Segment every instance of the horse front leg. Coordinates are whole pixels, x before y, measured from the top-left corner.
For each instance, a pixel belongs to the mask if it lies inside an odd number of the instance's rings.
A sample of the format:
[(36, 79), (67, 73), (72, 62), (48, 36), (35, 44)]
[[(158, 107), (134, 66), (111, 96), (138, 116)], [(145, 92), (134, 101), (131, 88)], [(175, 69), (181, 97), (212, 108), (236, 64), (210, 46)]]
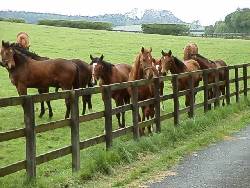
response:
[[(120, 117), (121, 115), (122, 114), (118, 113), (116, 115), (118, 122), (119, 129), (120, 128), (124, 127), (123, 126), (121, 123)], [(122, 104), (121, 100), (118, 98), (116, 100), (115, 98), (116, 107), (123, 105)]]

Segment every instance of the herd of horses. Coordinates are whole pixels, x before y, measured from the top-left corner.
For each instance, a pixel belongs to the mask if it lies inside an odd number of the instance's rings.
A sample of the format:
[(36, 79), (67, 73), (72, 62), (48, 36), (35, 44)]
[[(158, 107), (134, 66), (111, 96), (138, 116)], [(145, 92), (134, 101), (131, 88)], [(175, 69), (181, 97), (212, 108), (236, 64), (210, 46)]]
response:
[[(11, 43), (2, 41), (1, 53), (2, 61), (0, 64), (8, 71), (10, 80), (17, 90), (19, 95), (27, 95), (27, 88), (37, 88), (39, 93), (45, 93), (49, 92), (49, 87), (55, 87), (57, 92), (60, 87), (63, 90), (68, 90), (80, 88), (93, 87), (99, 81), (99, 86), (143, 79), (151, 79), (155, 77), (164, 76), (170, 71), (173, 74), (195, 71), (203, 69), (216, 68), (227, 65), (224, 61), (220, 60), (213, 61), (206, 58), (199, 54), (197, 45), (193, 43), (188, 44), (184, 49), (184, 62), (173, 55), (171, 50), (165, 52), (162, 50), (162, 57), (158, 59), (152, 58), (152, 48), (148, 49), (142, 47), (135, 59), (132, 65), (124, 63), (117, 64), (113, 64), (104, 60), (104, 56), (96, 57), (90, 56), (91, 63), (89, 64), (79, 59), (51, 59), (47, 57), (42, 57), (30, 51), (29, 50), (29, 39), (27, 34), (23, 32), (17, 36), (17, 43)], [(131, 88), (112, 91), (111, 95), (117, 106), (129, 104), (132, 93)], [(141, 101), (154, 97), (154, 83), (138, 87), (138, 100)], [(141, 107), (142, 117), (139, 114), (139, 122), (154, 117), (155, 113), (154, 104), (147, 106)], [(178, 78), (178, 91), (189, 89), (189, 82), (190, 77)], [(82, 114), (85, 114), (87, 104), (90, 111), (92, 108), (91, 95), (82, 96), (83, 106)], [(118, 121), (119, 128), (125, 127), (125, 112), (116, 114)], [(202, 79), (202, 75), (193, 75), (193, 86), (197, 87)], [(68, 118), (70, 114), (70, 103), (69, 99), (65, 99), (66, 107), (66, 111), (65, 118)], [(211, 83), (215, 81), (215, 71), (208, 74), (208, 82)], [(225, 71), (219, 71), (219, 81), (225, 80)], [(54, 116), (51, 108), (50, 101), (46, 101), (49, 111), (49, 117)], [(41, 107), (40, 118), (45, 114), (44, 102), (42, 102)], [(190, 105), (190, 97), (187, 93), (185, 102), (186, 107)], [(163, 95), (164, 82), (160, 82), (160, 94)], [(213, 89), (211, 88), (208, 96), (210, 99), (214, 97)], [(225, 93), (225, 86), (220, 86), (221, 95)], [(144, 128), (140, 130), (140, 134), (144, 135)], [(148, 133), (151, 133), (151, 126), (148, 126)]]

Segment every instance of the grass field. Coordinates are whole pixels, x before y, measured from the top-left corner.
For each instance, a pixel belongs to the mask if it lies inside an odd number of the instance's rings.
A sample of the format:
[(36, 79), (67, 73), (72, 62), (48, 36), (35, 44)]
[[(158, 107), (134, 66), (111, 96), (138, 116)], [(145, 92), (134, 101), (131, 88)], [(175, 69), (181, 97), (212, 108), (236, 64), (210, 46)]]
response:
[[(250, 62), (250, 41), (244, 40), (232, 40), (184, 37), (180, 37), (157, 35), (149, 35), (134, 33), (124, 33), (105, 31), (82, 30), (67, 28), (61, 28), (23, 24), (19, 24), (4, 22), (0, 22), (0, 40), (11, 41), (15, 41), (17, 32), (24, 31), (29, 33), (31, 41), (31, 50), (42, 56), (46, 56), (52, 58), (60, 57), (69, 59), (74, 58), (79, 58), (90, 63), (89, 56), (91, 54), (99, 56), (104, 53), (105, 59), (113, 63), (126, 63), (131, 64), (142, 46), (153, 48), (153, 56), (158, 58), (162, 49), (166, 50), (171, 49), (174, 55), (182, 59), (183, 55), (183, 47), (189, 42), (193, 42), (197, 43), (201, 54), (212, 59), (224, 59), (229, 65), (240, 64), (246, 62)], [(66, 181), (70, 178), (71, 170), (71, 157), (67, 156), (44, 164), (38, 167), (38, 181), (45, 182), (49, 182), (56, 186), (64, 185)], [(70, 144), (70, 128), (64, 128), (37, 135), (37, 154), (39, 154), (59, 148)], [(1, 167), (25, 158), (25, 143), (24, 139), (18, 139), (12, 141), (0, 143), (0, 167)], [(23, 115), (21, 107), (0, 108), (1, 119), (0, 130), (2, 132), (19, 128), (24, 127), (23, 119)], [(90, 121), (89, 123), (81, 124), (80, 131), (80, 136), (81, 140), (103, 133), (103, 119)], [(54, 117), (50, 120), (47, 113), (42, 119), (38, 119), (39, 111), (39, 105), (36, 105), (36, 123), (39, 124), (64, 118), (65, 109), (63, 101), (53, 101), (52, 105), (54, 112)], [(12, 96), (18, 96), (15, 87), (11, 85), (7, 71), (1, 67), (0, 72), (1, 79), (0, 84), (0, 98)], [(82, 169), (80, 173), (90, 173), (84, 171), (85, 167), (91, 165), (94, 156), (98, 156), (97, 151), (104, 150), (104, 146), (101, 144), (98, 146), (81, 151), (81, 165)], [(24, 183), (25, 175), (24, 171), (22, 171), (0, 179), (0, 188), (2, 183), (5, 186), (17, 185), (18, 181)], [(98, 111), (103, 109), (103, 103), (98, 95), (93, 97), (93, 101), (94, 111)], [(131, 134), (118, 140), (121, 142), (131, 139)], [(168, 112), (172, 111), (172, 106), (171, 102), (166, 102)], [(172, 120), (161, 123), (167, 127), (172, 126)], [(129, 125), (131, 122), (131, 114), (127, 113), (126, 120)], [(170, 92), (170, 83), (166, 83), (165, 93)], [(37, 93), (35, 89), (30, 89), (30, 94)], [(202, 101), (202, 95), (198, 95), (198, 101)], [(116, 119), (114, 116), (113, 121), (116, 128)], [(202, 114), (202, 109), (196, 113)], [(187, 116), (183, 116), (183, 121), (186, 117)], [(41, 182), (40, 186), (44, 185)]]

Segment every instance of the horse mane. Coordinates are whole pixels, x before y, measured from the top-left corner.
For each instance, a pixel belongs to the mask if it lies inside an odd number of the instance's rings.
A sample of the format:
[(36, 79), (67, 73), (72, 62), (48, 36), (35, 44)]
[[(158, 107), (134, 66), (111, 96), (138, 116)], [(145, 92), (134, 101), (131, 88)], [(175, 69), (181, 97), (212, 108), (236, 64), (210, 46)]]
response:
[(172, 56), (176, 65), (180, 68), (184, 68), (186, 65), (180, 60), (178, 58), (174, 56)]
[(39, 60), (41, 57), (42, 59), (42, 57), (35, 53), (30, 51), (25, 48), (21, 47), (20, 45), (16, 43), (12, 43), (10, 46), (12, 47), (12, 49), (16, 50), (21, 53), (21, 54), (27, 56), (25, 57), (29, 57), (35, 60)]
[(140, 57), (141, 53), (138, 55), (137, 55), (132, 67), (132, 71), (131, 69), (132, 76), (134, 80), (138, 79), (138, 75), (139, 77), (141, 75), (140, 68)]
[(194, 54), (197, 55), (199, 57), (204, 59), (210, 63), (216, 64), (215, 63), (215, 62), (211, 60), (208, 59), (200, 54)]

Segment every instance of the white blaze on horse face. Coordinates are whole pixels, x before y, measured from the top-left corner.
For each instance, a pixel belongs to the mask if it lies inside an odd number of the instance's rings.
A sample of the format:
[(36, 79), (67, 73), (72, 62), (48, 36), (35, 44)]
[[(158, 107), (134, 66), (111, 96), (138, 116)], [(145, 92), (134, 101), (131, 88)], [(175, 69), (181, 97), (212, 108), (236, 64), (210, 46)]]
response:
[(93, 63), (92, 68), (92, 83), (95, 83), (95, 68), (97, 64), (98, 63)]
[(160, 66), (161, 65), (157, 65), (155, 66), (158, 72), (160, 72), (159, 68)]

